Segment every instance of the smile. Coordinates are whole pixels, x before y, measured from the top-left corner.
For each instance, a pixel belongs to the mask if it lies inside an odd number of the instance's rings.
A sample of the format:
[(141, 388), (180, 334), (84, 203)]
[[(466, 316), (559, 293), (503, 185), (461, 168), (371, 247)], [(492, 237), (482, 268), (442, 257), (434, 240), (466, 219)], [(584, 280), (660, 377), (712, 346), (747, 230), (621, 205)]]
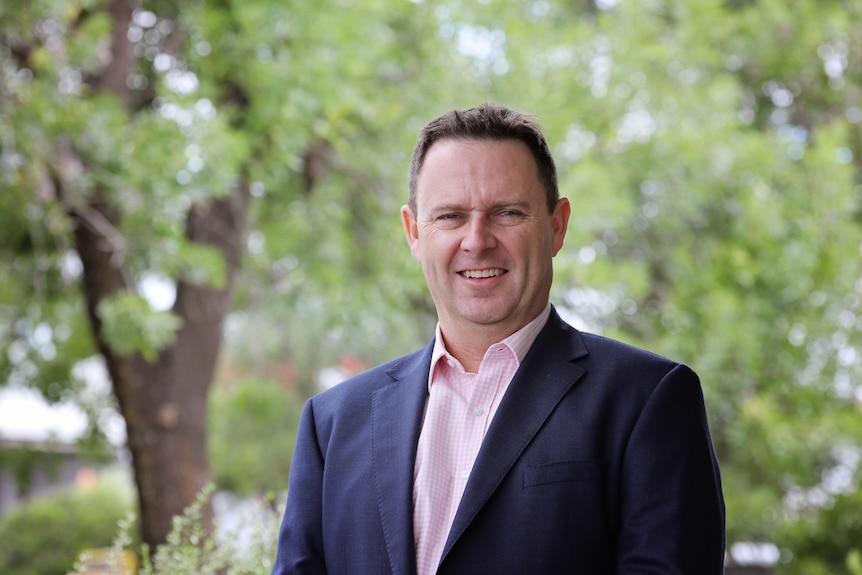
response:
[(479, 279), (500, 276), (507, 272), (506, 270), (495, 268), (496, 269), (473, 270), (466, 270), (458, 273), (467, 278), (474, 279)]

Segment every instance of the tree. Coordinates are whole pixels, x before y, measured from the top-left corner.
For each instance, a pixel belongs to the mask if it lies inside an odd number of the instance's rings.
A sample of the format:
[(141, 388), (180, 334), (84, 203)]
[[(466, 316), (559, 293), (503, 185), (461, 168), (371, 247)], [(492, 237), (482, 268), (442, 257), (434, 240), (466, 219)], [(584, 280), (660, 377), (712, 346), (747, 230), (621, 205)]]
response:
[[(371, 245), (386, 245), (372, 234), (376, 204), (389, 192), (372, 169), (358, 168), (373, 150), (361, 151), (348, 163), (344, 151), (360, 140), (372, 147), (389, 121), (405, 125), (406, 108), (369, 104), (383, 88), (392, 94), (419, 72), (425, 34), (412, 35), (424, 19), (407, 16), (424, 8), (406, 5), (397, 11), (375, 2), (361, 8), (362, 20), (333, 6), (289, 6), (271, 1), (194, 3), (63, 0), (47, 2), (7, 2), (0, 10), (4, 83), (0, 97), (2, 156), (2, 250), (11, 265), (2, 267), (3, 331), (1, 335), (3, 381), (39, 387), (50, 400), (60, 400), (78, 385), (71, 373), (76, 362), (96, 352), (104, 359), (127, 431), (139, 501), (143, 541), (154, 547), (166, 537), (172, 518), (186, 508), (209, 479), (206, 443), (206, 402), (218, 356), (225, 319), (230, 309), (250, 218), (271, 242), (262, 258), (295, 250), (314, 250), (330, 266), (321, 275), (336, 289), (380, 272), (384, 265)], [(151, 307), (143, 287), (155, 277), (174, 285), (176, 298), (168, 310)], [(308, 219), (309, 196), (324, 210)], [(350, 244), (370, 246), (366, 252), (343, 249)], [(355, 52), (338, 48), (345, 43), (366, 48)], [(284, 218), (298, 229), (283, 234)], [(329, 241), (318, 248), (321, 225)], [(333, 98), (343, 86), (354, 92)], [(290, 269), (274, 265), (266, 274)], [(355, 81), (367, 76), (364, 88)]]
[[(3, 102), (15, 112), (4, 155), (20, 155), (26, 164), (7, 174), (7, 185), (18, 196), (11, 200), (34, 211), (47, 210), (51, 219), (18, 220), (7, 233), (22, 248), (15, 260), (47, 283), (45, 295), (65, 308), (60, 257), (80, 267), (83, 305), (95, 345), (105, 362), (126, 427), (139, 497), (143, 540), (154, 543), (164, 539), (173, 516), (183, 511), (209, 479), (205, 442), (206, 397), (215, 366), (242, 246), (248, 199), (248, 183), (238, 180), (205, 193), (180, 195), (159, 175), (146, 172), (148, 159), (161, 169), (171, 167), (164, 153), (183, 148), (185, 136), (150, 105), (152, 94), (136, 88), (135, 78), (146, 84), (146, 76), (156, 73), (144, 54), (148, 48), (168, 49), (181, 30), (148, 26), (130, 1), (114, 0), (104, 5), (68, 3), (8, 5), (4, 12), (5, 61), (17, 77)], [(141, 273), (175, 265), (176, 297), (171, 313), (151, 313), (140, 292)], [(177, 253), (159, 260), (134, 236), (151, 225), (156, 231), (156, 241), (173, 241)], [(160, 38), (156, 41), (131, 42), (132, 31), (146, 26)], [(151, 201), (174, 200), (170, 213), (156, 214), (144, 209)], [(51, 311), (36, 310), (31, 319), (52, 322)], [(156, 140), (165, 146), (158, 153), (138, 147), (153, 145)], [(20, 374), (22, 363), (8, 367)], [(20, 208), (5, 213), (21, 216)], [(33, 106), (19, 106), (33, 98)]]

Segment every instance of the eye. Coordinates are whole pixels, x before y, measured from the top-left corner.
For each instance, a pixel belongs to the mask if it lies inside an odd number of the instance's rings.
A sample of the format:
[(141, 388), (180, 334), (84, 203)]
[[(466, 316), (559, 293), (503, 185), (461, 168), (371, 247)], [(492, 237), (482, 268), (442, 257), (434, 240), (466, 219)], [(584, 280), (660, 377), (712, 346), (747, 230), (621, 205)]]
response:
[(498, 211), (496, 215), (505, 220), (523, 219), (525, 216), (524, 212), (516, 209), (506, 209)]

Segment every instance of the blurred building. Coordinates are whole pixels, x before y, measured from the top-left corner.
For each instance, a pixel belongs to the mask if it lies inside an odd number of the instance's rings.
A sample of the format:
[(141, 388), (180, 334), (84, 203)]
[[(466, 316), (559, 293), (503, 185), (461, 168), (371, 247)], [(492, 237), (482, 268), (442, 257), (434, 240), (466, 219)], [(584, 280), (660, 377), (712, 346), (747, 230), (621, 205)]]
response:
[(86, 416), (80, 408), (68, 402), (49, 405), (36, 391), (14, 387), (0, 388), (0, 518), (17, 504), (34, 498), (50, 490), (73, 485), (86, 486), (96, 481), (96, 468), (82, 457), (76, 445), (77, 441), (87, 429)]

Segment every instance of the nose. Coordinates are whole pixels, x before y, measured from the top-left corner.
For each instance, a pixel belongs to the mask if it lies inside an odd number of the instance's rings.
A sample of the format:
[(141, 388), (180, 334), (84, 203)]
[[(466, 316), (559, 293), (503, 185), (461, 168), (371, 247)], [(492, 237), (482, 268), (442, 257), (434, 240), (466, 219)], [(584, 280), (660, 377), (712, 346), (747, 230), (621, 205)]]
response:
[(461, 246), (463, 250), (473, 253), (480, 253), (486, 250), (493, 248), (497, 243), (491, 223), (484, 216), (474, 215), (464, 228), (464, 235), (462, 239)]

